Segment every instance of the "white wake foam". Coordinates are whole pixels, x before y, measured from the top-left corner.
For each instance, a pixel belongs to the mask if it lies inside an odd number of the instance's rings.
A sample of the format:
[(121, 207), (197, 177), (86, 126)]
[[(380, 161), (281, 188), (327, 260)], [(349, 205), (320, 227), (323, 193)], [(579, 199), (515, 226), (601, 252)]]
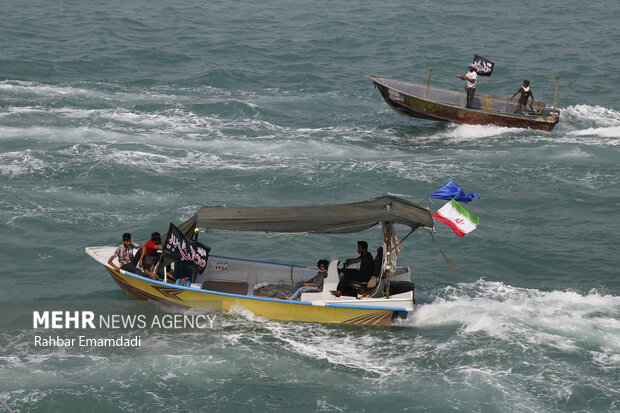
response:
[(461, 334), (481, 332), (491, 336), (527, 347), (545, 345), (569, 352), (587, 348), (596, 348), (598, 353), (606, 353), (606, 348), (613, 353), (601, 357), (620, 364), (620, 297), (602, 294), (594, 290), (585, 295), (570, 291), (543, 291), (514, 287), (498, 282), (480, 280), (475, 283), (458, 285), (446, 288), (434, 302), (418, 307), (409, 320), (413, 326), (432, 326), (459, 325)]
[(599, 106), (579, 105), (570, 106), (562, 111), (561, 130), (565, 130), (567, 134), (579, 138), (599, 138), (598, 142), (613, 145), (620, 145), (620, 112), (607, 108)]

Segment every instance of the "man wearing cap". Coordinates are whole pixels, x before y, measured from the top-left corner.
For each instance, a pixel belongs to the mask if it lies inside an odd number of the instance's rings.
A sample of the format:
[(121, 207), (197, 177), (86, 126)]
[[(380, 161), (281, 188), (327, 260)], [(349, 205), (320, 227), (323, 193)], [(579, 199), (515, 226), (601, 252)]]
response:
[(473, 64), (469, 64), (469, 71), (465, 76), (457, 75), (458, 79), (459, 78), (467, 81), (465, 88), (467, 94), (467, 98), (466, 107), (470, 109), (473, 108), (473, 102), (477, 80), (477, 73)]

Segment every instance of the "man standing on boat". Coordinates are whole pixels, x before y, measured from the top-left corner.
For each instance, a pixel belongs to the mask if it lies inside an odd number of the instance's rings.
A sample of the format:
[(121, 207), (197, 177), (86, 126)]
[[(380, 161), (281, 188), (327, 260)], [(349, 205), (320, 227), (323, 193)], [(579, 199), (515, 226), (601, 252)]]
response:
[(469, 67), (469, 71), (465, 76), (457, 75), (458, 79), (459, 78), (467, 81), (465, 88), (467, 96), (466, 108), (470, 109), (473, 108), (473, 103), (476, 85), (478, 76), (474, 65), (470, 63)]

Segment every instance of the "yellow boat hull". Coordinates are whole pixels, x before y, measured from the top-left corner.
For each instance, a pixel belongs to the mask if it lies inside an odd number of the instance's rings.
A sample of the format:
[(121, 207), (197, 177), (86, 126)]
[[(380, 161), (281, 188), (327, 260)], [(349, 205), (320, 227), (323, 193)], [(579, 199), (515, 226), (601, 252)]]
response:
[(243, 296), (206, 290), (200, 290), (164, 283), (125, 273), (106, 267), (111, 276), (124, 291), (132, 298), (138, 300), (156, 300), (186, 308), (213, 307), (216, 303), (221, 304), (221, 308), (226, 311), (239, 306), (246, 308), (255, 315), (278, 320), (365, 325), (389, 325), (395, 309), (374, 307), (366, 308), (350, 305), (313, 305), (307, 302), (281, 300), (268, 298)]

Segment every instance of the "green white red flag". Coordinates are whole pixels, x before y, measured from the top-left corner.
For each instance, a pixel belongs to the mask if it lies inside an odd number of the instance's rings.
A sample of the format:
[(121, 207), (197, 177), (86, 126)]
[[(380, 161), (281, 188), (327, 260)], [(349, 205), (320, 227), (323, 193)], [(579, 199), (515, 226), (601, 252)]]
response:
[(453, 199), (446, 204), (431, 216), (436, 219), (447, 225), (460, 237), (462, 237), (466, 234), (474, 230), (479, 223), (479, 218)]

